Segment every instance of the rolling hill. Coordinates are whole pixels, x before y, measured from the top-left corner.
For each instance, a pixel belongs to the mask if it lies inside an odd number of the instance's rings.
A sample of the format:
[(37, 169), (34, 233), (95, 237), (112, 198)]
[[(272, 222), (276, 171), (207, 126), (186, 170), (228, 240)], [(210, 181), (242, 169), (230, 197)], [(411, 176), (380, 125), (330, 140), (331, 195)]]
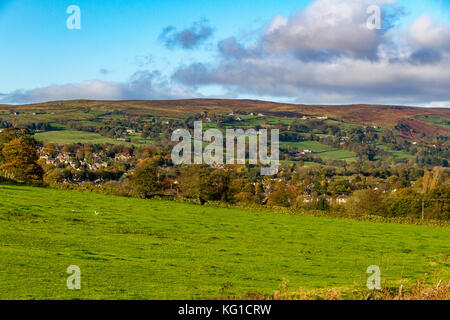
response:
[[(423, 132), (435, 135), (450, 136), (450, 127), (441, 124), (440, 120), (450, 119), (450, 108), (427, 108), (403, 106), (373, 105), (309, 105), (280, 103), (252, 100), (206, 99), (192, 99), (190, 100), (162, 100), (140, 101), (96, 101), (84, 100), (60, 101), (23, 105), (0, 105), (0, 112), (27, 111), (31, 112), (43, 110), (60, 112), (64, 110), (68, 111), (78, 108), (89, 108), (100, 112), (125, 111), (130, 114), (139, 115), (154, 115), (184, 117), (205, 111), (214, 112), (231, 112), (235, 110), (244, 110), (248, 112), (258, 112), (273, 116), (296, 117), (302, 115), (325, 116), (346, 122), (365, 125), (374, 125), (397, 130), (399, 134), (408, 139), (415, 139)], [(427, 118), (439, 120), (427, 122)]]

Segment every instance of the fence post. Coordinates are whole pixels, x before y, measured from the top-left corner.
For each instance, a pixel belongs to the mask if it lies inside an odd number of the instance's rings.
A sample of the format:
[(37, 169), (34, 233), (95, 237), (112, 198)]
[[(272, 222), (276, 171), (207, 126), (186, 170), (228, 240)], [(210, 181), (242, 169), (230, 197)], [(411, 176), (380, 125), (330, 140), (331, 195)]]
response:
[(424, 201), (422, 198), (422, 220), (424, 220)]

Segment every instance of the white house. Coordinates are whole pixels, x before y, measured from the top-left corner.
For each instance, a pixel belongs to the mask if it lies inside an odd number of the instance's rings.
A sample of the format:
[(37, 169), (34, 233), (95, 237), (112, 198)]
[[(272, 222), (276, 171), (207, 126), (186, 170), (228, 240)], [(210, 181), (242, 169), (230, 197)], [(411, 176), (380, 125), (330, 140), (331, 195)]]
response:
[(344, 195), (341, 195), (336, 198), (336, 202), (341, 205), (346, 203), (348, 201), (348, 197)]

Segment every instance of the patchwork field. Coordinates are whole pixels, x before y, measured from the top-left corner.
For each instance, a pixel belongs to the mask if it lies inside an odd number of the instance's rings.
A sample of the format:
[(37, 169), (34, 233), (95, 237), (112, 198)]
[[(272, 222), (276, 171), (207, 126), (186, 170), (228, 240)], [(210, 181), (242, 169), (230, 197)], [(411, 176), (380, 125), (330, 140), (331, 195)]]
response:
[(350, 151), (336, 149), (330, 146), (322, 144), (316, 141), (302, 141), (300, 142), (280, 142), (280, 146), (286, 148), (296, 148), (305, 150), (309, 150), (313, 152), (318, 156), (324, 159), (340, 159), (350, 161), (356, 160), (356, 154)]
[(125, 144), (125, 143), (110, 138), (104, 137), (96, 133), (79, 131), (71, 130), (64, 130), (60, 131), (49, 131), (35, 134), (35, 138), (38, 140), (50, 143), (62, 143), (60, 144), (69, 143), (85, 143), (96, 144), (103, 143), (120, 144)]
[(445, 128), (450, 129), (450, 121), (448, 117), (444, 117), (435, 115), (431, 115), (429, 116), (422, 116), (418, 117), (421, 118), (425, 120), (426, 122), (440, 126)]
[[(36, 138), (45, 143), (105, 143), (135, 145), (158, 143), (161, 132), (157, 132), (152, 141), (148, 132), (144, 135), (143, 122), (156, 129), (155, 123), (163, 124), (160, 131), (168, 124), (186, 121), (189, 117), (207, 114), (213, 121), (204, 121), (204, 129), (213, 128), (250, 128), (281, 125), (287, 132), (293, 123), (301, 123), (308, 128), (302, 132), (314, 134), (315, 138), (306, 137), (315, 141), (281, 142), (283, 148), (310, 150), (318, 157), (324, 160), (344, 160), (350, 163), (357, 160), (356, 153), (319, 143), (316, 138), (323, 138), (333, 136), (326, 126), (337, 128), (346, 134), (353, 129), (370, 126), (380, 135), (387, 130), (392, 130), (396, 136), (412, 141), (423, 143), (425, 134), (429, 137), (449, 136), (449, 109), (439, 109), (393, 106), (357, 105), (339, 106), (316, 106), (284, 104), (261, 101), (239, 100), (196, 99), (192, 100), (148, 101), (94, 101), (84, 100), (60, 101), (18, 106), (0, 105), (0, 130), (12, 125), (27, 126), (37, 131)], [(405, 151), (394, 151), (379, 142), (378, 146), (391, 154), (393, 160), (403, 161), (413, 159), (413, 155)], [(124, 132), (131, 127), (137, 130), (136, 134)], [(127, 139), (128, 142), (117, 141), (115, 138)], [(233, 113), (232, 117), (225, 121), (223, 116), (229, 116)], [(320, 121), (311, 126), (310, 121)], [(42, 125), (48, 123), (51, 127)]]
[[(450, 262), (447, 258), (450, 248), (449, 228), (362, 222), (199, 206), (183, 203), (115, 197), (98, 194), (17, 186), (0, 185), (0, 299), (125, 299), (186, 299), (241, 295), (247, 292), (271, 294), (284, 280), (288, 280), (291, 288), (302, 287), (306, 289), (337, 287), (350, 290), (364, 287), (367, 279), (366, 270), (369, 265), (380, 265), (382, 280), (394, 284), (424, 278), (450, 280)], [(82, 290), (67, 290), (66, 285), (66, 268), (74, 264), (81, 268)]]
[(384, 145), (380, 145), (376, 146), (392, 154), (394, 158), (399, 159), (406, 159), (408, 160), (413, 158), (415, 156), (410, 153), (403, 151), (393, 150), (388, 147)]
[(118, 144), (128, 145), (135, 144), (135, 145), (152, 143), (150, 139), (141, 138), (141, 136), (137, 134), (132, 134), (128, 135), (129, 138), (134, 139), (135, 142), (128, 142), (120, 141), (110, 138), (102, 136), (96, 133), (80, 131), (72, 130), (62, 130), (60, 131), (49, 131), (35, 134), (35, 138), (39, 141), (47, 143), (56, 143), (60, 144), (73, 143), (80, 143), (99, 144), (103, 143)]

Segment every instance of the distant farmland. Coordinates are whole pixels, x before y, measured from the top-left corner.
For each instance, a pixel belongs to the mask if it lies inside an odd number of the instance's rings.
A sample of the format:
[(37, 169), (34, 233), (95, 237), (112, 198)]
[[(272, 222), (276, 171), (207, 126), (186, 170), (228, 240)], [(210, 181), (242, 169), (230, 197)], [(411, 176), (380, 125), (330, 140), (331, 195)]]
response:
[(337, 149), (330, 146), (325, 145), (315, 141), (302, 141), (300, 142), (280, 142), (280, 147), (296, 148), (305, 150), (309, 150), (313, 152), (318, 156), (324, 159), (338, 159), (350, 161), (354, 161), (356, 158), (356, 154), (350, 151)]
[[(156, 123), (175, 123), (179, 126), (193, 116), (207, 113), (209, 118), (215, 115), (232, 119), (219, 124), (222, 129), (231, 128), (282, 127), (281, 133), (289, 131), (293, 123), (307, 124), (310, 120), (325, 126), (336, 127), (346, 134), (351, 130), (363, 128), (373, 128), (380, 137), (386, 131), (391, 130), (396, 137), (417, 143), (431, 144), (430, 139), (450, 135), (449, 127), (450, 113), (449, 109), (436, 109), (399, 106), (361, 105), (326, 106), (289, 104), (250, 100), (193, 99), (189, 100), (145, 101), (93, 101), (85, 100), (59, 101), (27, 105), (12, 106), (4, 105), (0, 106), (0, 119), (10, 124), (23, 126), (47, 123), (51, 128), (38, 128), (36, 138), (44, 143), (51, 142), (60, 144), (71, 143), (104, 143), (132, 145), (149, 144), (158, 140), (163, 128), (153, 136), (153, 140), (141, 135), (144, 123), (153, 128)], [(315, 156), (324, 160), (344, 160), (350, 163), (358, 159), (356, 150), (334, 144), (335, 148), (330, 146), (323, 139), (333, 138), (333, 131), (326, 131), (310, 125), (306, 134), (315, 134), (314, 138), (309, 137), (293, 138), (290, 142), (282, 141), (280, 145), (292, 151), (290, 159), (295, 156), (296, 149), (303, 150), (311, 150)], [(391, 154), (394, 160), (406, 162), (415, 156), (405, 151), (394, 150), (381, 142), (378, 147)], [(126, 129), (132, 124), (141, 127), (136, 134), (127, 134)], [(204, 121), (204, 128), (220, 128), (215, 121)], [(117, 138), (129, 141), (131, 142), (118, 141)]]
[(110, 138), (104, 137), (96, 133), (86, 132), (71, 130), (64, 130), (60, 131), (49, 131), (35, 134), (37, 140), (52, 143), (62, 143), (60, 144), (69, 143), (84, 143), (97, 144), (104, 143), (119, 144), (119, 143), (123, 144), (124, 143)]

